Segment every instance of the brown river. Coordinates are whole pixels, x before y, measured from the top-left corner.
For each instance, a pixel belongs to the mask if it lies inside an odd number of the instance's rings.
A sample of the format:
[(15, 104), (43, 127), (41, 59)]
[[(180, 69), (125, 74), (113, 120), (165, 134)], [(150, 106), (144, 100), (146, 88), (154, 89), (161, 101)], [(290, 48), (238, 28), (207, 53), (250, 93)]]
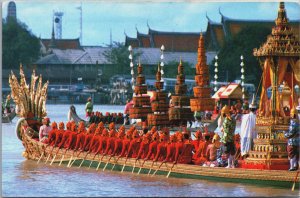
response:
[[(125, 196), (135, 197), (139, 196), (180, 197), (195, 197), (204, 196), (208, 197), (217, 196), (237, 197), (256, 196), (291, 196), (299, 197), (299, 191), (292, 192), (290, 189), (283, 189), (249, 184), (231, 183), (219, 181), (196, 180), (190, 179), (167, 178), (163, 176), (150, 177), (146, 175), (139, 175), (126, 172), (121, 173), (83, 168), (79, 169), (75, 167), (69, 168), (65, 166), (52, 165), (41, 163), (37, 164), (36, 161), (27, 160), (21, 155), (24, 150), (21, 142), (17, 138), (15, 131), (15, 126), (18, 116), (10, 123), (2, 124), (2, 197), (50, 197), (68, 197)], [(51, 122), (67, 121), (67, 113), (70, 105), (47, 105), (48, 116), (51, 118)], [(95, 105), (94, 110), (104, 112), (123, 112), (123, 106), (109, 106)], [(84, 105), (76, 105), (76, 111), (82, 118), (84, 114)]]

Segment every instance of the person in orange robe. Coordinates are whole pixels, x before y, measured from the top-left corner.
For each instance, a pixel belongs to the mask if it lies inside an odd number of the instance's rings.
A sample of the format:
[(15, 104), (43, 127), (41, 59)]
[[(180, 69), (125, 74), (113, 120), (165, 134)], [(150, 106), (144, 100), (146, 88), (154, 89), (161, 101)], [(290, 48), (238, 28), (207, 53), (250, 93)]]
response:
[(106, 128), (105, 127), (102, 131), (102, 133), (100, 137), (99, 138), (99, 146), (95, 154), (95, 155), (99, 154), (103, 154), (103, 152), (104, 152), (106, 148), (106, 144), (108, 136), (108, 132)]
[(64, 148), (68, 150), (70, 149), (74, 149), (76, 145), (77, 134), (76, 130), (77, 132), (77, 128), (76, 123), (72, 123), (71, 125), (71, 129), (68, 137), (66, 141), (65, 140)]
[(206, 152), (207, 148), (210, 143), (210, 133), (208, 133), (207, 130), (204, 134), (204, 142), (201, 142), (199, 146), (198, 150), (196, 150), (196, 152), (193, 156), (193, 160), (194, 164), (198, 165), (202, 165), (206, 160)]
[(203, 142), (202, 132), (201, 134), (200, 130), (197, 130), (195, 134), (194, 135), (194, 136), (196, 139), (192, 141), (193, 146), (194, 144), (195, 151), (197, 151), (201, 142)]
[(186, 132), (184, 132), (182, 136), (177, 137), (178, 139), (178, 141), (176, 145), (175, 159), (174, 163), (176, 164), (177, 163), (186, 164), (190, 164), (192, 163), (192, 159), (194, 148), (194, 147), (190, 139), (190, 134), (187, 130)]
[(71, 134), (71, 127), (72, 123), (71, 122), (67, 122), (66, 127), (66, 128), (65, 132), (64, 132), (61, 140), (59, 144), (58, 145), (59, 148), (62, 148), (65, 144), (67, 140)]
[(124, 129), (120, 128), (118, 134), (117, 132), (117, 137), (114, 142), (114, 149), (111, 155), (112, 156), (119, 156), (121, 154), (122, 150), (122, 143), (124, 139), (125, 133), (125, 127)]
[(57, 131), (56, 129), (55, 142), (53, 146), (55, 146), (59, 145), (62, 140), (63, 135), (65, 131), (64, 128), (64, 124), (65, 123), (61, 122), (59, 123), (59, 127)]
[(77, 136), (76, 143), (74, 150), (77, 150), (82, 151), (84, 147), (83, 148), (84, 143), (86, 130), (85, 127), (84, 123), (83, 121), (79, 123), (77, 131), (78, 132)]
[(133, 130), (131, 129), (130, 129), (126, 132), (126, 136), (124, 140), (123, 138), (122, 145), (122, 150), (118, 158), (119, 159), (120, 157), (124, 157), (128, 155), (128, 152), (130, 144), (132, 138), (132, 134)]
[(89, 151), (90, 152), (94, 153), (96, 152), (98, 148), (100, 143), (99, 140), (100, 137), (103, 129), (104, 129), (104, 125), (103, 122), (100, 122), (97, 126), (96, 131), (95, 129), (95, 133), (92, 139), (91, 140)]
[(127, 153), (126, 157), (130, 157), (135, 158), (137, 157), (140, 145), (140, 138), (138, 130), (134, 130), (132, 137), (132, 140), (130, 142)]
[(48, 137), (48, 145), (53, 146), (55, 143), (57, 127), (57, 123), (54, 121), (51, 125), (52, 130), (49, 132)]
[(150, 143), (148, 153), (145, 159), (144, 160), (146, 161), (150, 159), (153, 160), (155, 156), (157, 151), (157, 147), (159, 142), (158, 143), (159, 139), (159, 135), (158, 132), (154, 132), (152, 136), (152, 142)]
[(167, 153), (166, 157), (163, 162), (174, 162), (175, 160), (176, 144), (176, 135), (174, 134), (172, 135), (171, 135), (168, 143), (166, 147), (166, 153)]
[[(112, 129), (110, 129), (108, 138), (106, 140), (106, 147), (104, 152), (103, 155), (109, 155), (113, 153), (115, 145), (115, 141), (116, 137), (114, 136), (116, 136), (116, 132), (114, 128), (110, 127)], [(110, 126), (112, 124), (111, 122)]]
[(162, 161), (166, 158), (167, 152), (166, 154), (167, 139), (168, 139), (170, 138), (166, 138), (166, 137), (165, 133), (161, 133), (159, 139), (160, 142), (158, 143), (157, 148), (156, 154), (153, 160), (154, 161)]
[(84, 146), (83, 144), (84, 151), (88, 151), (90, 146), (91, 140), (93, 138), (96, 127), (96, 124), (94, 123), (92, 123), (89, 127), (85, 136)]
[(150, 141), (151, 141), (151, 134), (149, 133), (147, 133), (142, 136), (142, 141), (141, 141), (138, 153), (136, 157), (136, 160), (143, 159), (145, 158), (148, 153)]

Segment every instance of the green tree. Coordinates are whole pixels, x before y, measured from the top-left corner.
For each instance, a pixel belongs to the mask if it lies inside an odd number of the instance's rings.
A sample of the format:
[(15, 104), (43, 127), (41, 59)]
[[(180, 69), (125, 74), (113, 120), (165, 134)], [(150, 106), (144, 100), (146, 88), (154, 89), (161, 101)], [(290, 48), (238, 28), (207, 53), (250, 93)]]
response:
[(27, 64), (31, 64), (39, 58), (40, 54), (40, 43), (38, 38), (34, 35), (31, 32), (25, 24), (21, 22), (14, 19), (10, 19), (6, 21), (4, 19), (3, 22), (2, 30), (3, 40), (2, 47), (3, 51), (3, 68), (18, 68), (20, 63), (27, 65)]
[[(236, 79), (240, 79), (241, 73), (241, 67), (240, 65), (241, 61), (240, 56), (244, 55), (245, 83), (253, 83), (257, 87), (261, 77), (262, 71), (260, 67), (257, 59), (253, 55), (253, 49), (258, 47), (265, 42), (268, 34), (270, 34), (270, 29), (259, 25), (254, 25), (243, 28), (237, 35), (227, 40), (226, 40), (224, 45), (221, 49), (218, 55), (218, 71), (218, 81), (227, 81), (231, 82)], [(214, 72), (214, 60), (210, 67), (210, 71), (212, 75)], [(213, 78), (213, 75), (210, 76)]]
[[(166, 63), (163, 69), (164, 69), (164, 77), (169, 78), (176, 78), (178, 73), (178, 68), (179, 62), (177, 61), (173, 61)], [(182, 60), (182, 64), (184, 67), (184, 74), (187, 76), (194, 76), (195, 74), (195, 68), (192, 68), (191, 64), (187, 62), (183, 61)], [(157, 66), (155, 69), (155, 74), (157, 71)]]
[[(125, 43), (118, 42), (114, 42), (110, 49), (104, 52), (104, 55), (108, 61), (114, 64), (113, 74), (111, 75), (117, 74), (121, 74), (130, 75), (130, 71), (131, 71), (129, 64), (130, 65), (129, 53), (128, 48), (123, 44)], [(133, 60), (136, 60), (136, 56), (137, 58), (141, 53), (139, 52), (137, 53), (133, 53)]]

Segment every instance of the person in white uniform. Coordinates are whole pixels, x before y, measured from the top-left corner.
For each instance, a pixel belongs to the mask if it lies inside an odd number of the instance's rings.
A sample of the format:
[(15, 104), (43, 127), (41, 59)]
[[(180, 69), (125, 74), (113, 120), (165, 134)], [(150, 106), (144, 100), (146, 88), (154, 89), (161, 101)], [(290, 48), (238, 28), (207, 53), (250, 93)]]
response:
[(251, 111), (247, 114), (244, 114), (242, 117), (241, 128), (240, 134), (241, 138), (241, 155), (243, 158), (247, 157), (249, 152), (252, 148), (253, 144), (253, 139), (256, 138), (257, 134), (256, 130), (255, 129), (256, 117), (256, 113), (257, 107), (255, 103), (255, 99), (253, 94), (253, 96), (252, 102), (249, 106), (249, 110)]

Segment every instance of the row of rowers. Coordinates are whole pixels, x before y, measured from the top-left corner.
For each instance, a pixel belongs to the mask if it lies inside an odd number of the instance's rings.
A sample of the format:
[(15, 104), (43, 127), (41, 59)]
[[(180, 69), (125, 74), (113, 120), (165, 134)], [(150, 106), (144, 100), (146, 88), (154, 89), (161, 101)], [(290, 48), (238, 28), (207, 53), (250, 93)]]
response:
[(80, 152), (80, 153), (85, 151), (95, 156), (98, 154), (149, 160), (179, 163), (193, 164), (202, 164), (206, 161), (212, 161), (216, 160), (216, 151), (217, 147), (212, 146), (212, 149), (207, 149), (210, 144), (219, 143), (220, 137), (216, 134), (206, 132), (202, 134), (199, 130), (194, 135), (196, 139), (192, 140), (189, 131), (177, 132), (171, 135), (167, 127), (159, 131), (154, 127), (149, 131), (139, 131), (133, 126), (125, 132), (125, 128), (122, 124), (118, 130), (115, 129), (115, 124), (111, 123), (108, 130), (105, 128), (103, 123), (101, 122), (97, 125), (92, 123), (86, 131), (83, 121), (79, 123), (78, 128), (74, 122), (67, 122), (65, 131), (63, 122), (59, 123), (59, 128), (54, 121), (51, 126), (52, 128), (47, 138), (43, 138), (43, 142), (52, 146)]

